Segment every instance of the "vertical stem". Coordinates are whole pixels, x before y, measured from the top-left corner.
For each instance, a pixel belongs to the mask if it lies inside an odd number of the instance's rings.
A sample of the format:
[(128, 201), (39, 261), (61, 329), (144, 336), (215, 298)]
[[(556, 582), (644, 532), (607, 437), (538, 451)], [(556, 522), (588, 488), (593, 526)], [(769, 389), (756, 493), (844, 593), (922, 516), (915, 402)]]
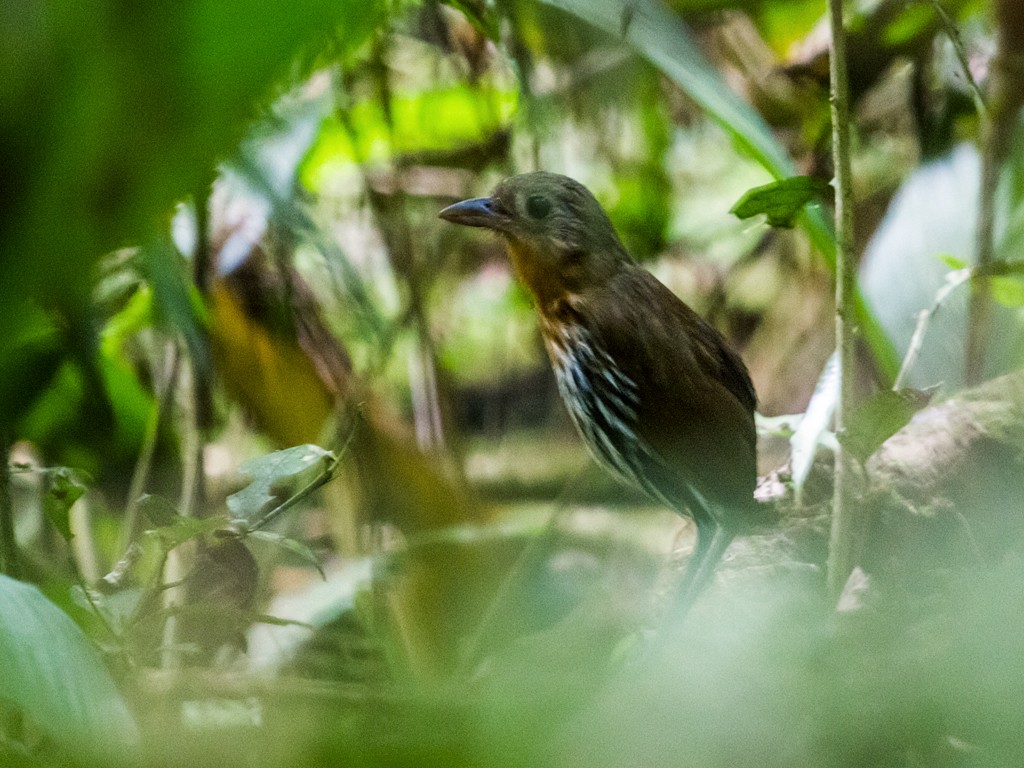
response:
[(0, 433), (0, 572), (17, 579), (20, 575), (20, 568), (17, 545), (15, 538), (14, 513), (10, 489), (10, 446), (5, 434)]
[(968, 314), (968, 323), (964, 365), (964, 381), (968, 386), (978, 384), (983, 380), (992, 314), (992, 298), (989, 278), (984, 274), (993, 261), (994, 246), (993, 239), (995, 211), (995, 194), (998, 181), (999, 160), (995, 156), (995, 143), (992, 139), (992, 130), (984, 131), (978, 215), (975, 242), (975, 266), (976, 272), (971, 284)]
[(980, 382), (983, 378), (993, 308), (988, 271), (994, 260), (994, 225), (996, 214), (996, 194), (1001, 166), (1009, 150), (1019, 111), (1024, 100), (1024, 1), (1020, 0), (1000, 0), (996, 4), (998, 31), (998, 48), (992, 62), (988, 86), (988, 120), (982, 120), (982, 161), (978, 218), (976, 233), (976, 261), (969, 308), (967, 343), (965, 353), (965, 382), (970, 385)]
[[(201, 437), (199, 451), (213, 424), (212, 365), (209, 330), (203, 327), (204, 341), (200, 350), (193, 350), (194, 359), (190, 361), (192, 376), (194, 423)], [(210, 197), (212, 185), (205, 185), (196, 196), (196, 246), (193, 267), (193, 278), (204, 300), (208, 300), (215, 269), (215, 259), (210, 247), (211, 229)], [(200, 473), (193, 502), (199, 507), (205, 500), (205, 477)]]
[[(205, 512), (206, 490), (204, 467), (204, 450), (205, 440), (212, 421), (211, 360), (207, 358), (199, 359), (195, 356), (183, 362), (179, 353), (175, 355), (174, 378), (168, 380), (167, 405), (170, 406), (180, 375), (182, 379), (181, 389), (192, 394), (192, 398), (185, 398), (182, 404), (183, 410), (184, 435), (182, 439), (182, 484), (179, 508), (183, 516), (200, 516)], [(214, 269), (214, 260), (210, 248), (210, 187), (205, 185), (196, 200), (196, 247), (193, 266), (193, 278), (204, 298), (208, 297)], [(163, 603), (168, 615), (163, 630), (163, 649), (160, 665), (166, 669), (174, 669), (180, 666), (180, 655), (178, 650), (179, 626), (174, 610), (186, 600), (185, 588), (180, 585), (166, 590), (163, 596)], [(178, 547), (169, 552), (164, 562), (162, 579), (165, 585), (178, 583), (184, 580), (186, 569), (182, 548)]]
[[(181, 448), (183, 469), (182, 485), (179, 508), (182, 516), (189, 517), (201, 516), (203, 512), (204, 494), (203, 454), (204, 436), (196, 401), (185, 399), (182, 403), (184, 429)], [(180, 585), (165, 590), (163, 599), (168, 615), (164, 628), (161, 666), (166, 669), (174, 669), (181, 665), (178, 644), (178, 619), (174, 612), (186, 600), (186, 589)], [(186, 565), (184, 547), (179, 546), (169, 551), (164, 563), (163, 581), (165, 585), (183, 581), (186, 575)], [(196, 372), (194, 363), (182, 366), (183, 391), (194, 390)]]
[[(854, 308), (856, 285), (856, 262), (853, 251), (854, 238), (850, 154), (850, 112), (845, 35), (842, 0), (829, 0), (832, 47), (830, 61), (832, 138), (836, 193), (837, 264), (836, 269), (836, 340), (839, 364), (839, 396), (836, 412), (836, 430), (841, 434), (852, 410), (855, 373), (856, 314)], [(859, 555), (859, 533), (863, 523), (855, 502), (853, 483), (855, 469), (853, 458), (840, 444), (836, 454), (834, 498), (828, 565), (828, 585), (832, 596), (838, 597)]]
[(134, 469), (127, 497), (126, 509), (119, 542), (119, 552), (125, 553), (134, 540), (138, 525), (139, 500), (146, 490), (152, 468), (157, 442), (171, 416), (178, 375), (179, 357), (177, 342), (172, 339), (164, 343), (164, 359), (161, 367), (153, 366), (153, 378), (157, 383), (153, 410), (148, 419), (142, 445)]

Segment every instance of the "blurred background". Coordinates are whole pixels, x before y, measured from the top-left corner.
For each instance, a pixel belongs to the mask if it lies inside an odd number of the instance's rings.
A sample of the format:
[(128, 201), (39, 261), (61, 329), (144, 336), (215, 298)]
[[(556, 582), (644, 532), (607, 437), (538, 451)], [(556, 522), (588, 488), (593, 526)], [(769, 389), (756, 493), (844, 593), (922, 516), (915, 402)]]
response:
[[(856, 252), (860, 267), (857, 393), (881, 407), (864, 417), (858, 456), (869, 478), (894, 465), (871, 455), (929, 399), (971, 416), (969, 425), (932, 419), (952, 442), (998, 441), (973, 464), (920, 460), (946, 479), (977, 481), (962, 497), (934, 483), (891, 513), (888, 480), (871, 488), (879, 521), (870, 556), (884, 577), (837, 615), (824, 597), (834, 340), (834, 245), (826, 6), (823, 0), (466, 0), (182, 2), (141, 8), (105, 0), (82, 7), (11, 2), (0, 8), (0, 286), (0, 443), (7, 465), (0, 491), (0, 669), (23, 671), (0, 681), (0, 763), (15, 765), (247, 765), (755, 765), (1019, 765), (1021, 759), (1020, 532), (1022, 311), (1024, 152), (1020, 139), (1024, 13), (1010, 0), (888, 0), (848, 3)], [(777, 533), (737, 543), (715, 586), (685, 624), (659, 620), (693, 540), (689, 523), (612, 480), (592, 463), (562, 407), (530, 304), (495, 237), (440, 222), (436, 212), (454, 201), (487, 194), (506, 175), (542, 169), (575, 177), (601, 201), (630, 253), (731, 340), (749, 368), (759, 396), (760, 469), (788, 499), (795, 483), (803, 499)], [(967, 352), (972, 263), (986, 222), (993, 233), (984, 346)], [(745, 219), (731, 211), (749, 190), (795, 175), (818, 180), (811, 194)], [(1010, 383), (958, 401), (965, 386), (1008, 374)], [(896, 383), (909, 394), (894, 414), (883, 395)]]

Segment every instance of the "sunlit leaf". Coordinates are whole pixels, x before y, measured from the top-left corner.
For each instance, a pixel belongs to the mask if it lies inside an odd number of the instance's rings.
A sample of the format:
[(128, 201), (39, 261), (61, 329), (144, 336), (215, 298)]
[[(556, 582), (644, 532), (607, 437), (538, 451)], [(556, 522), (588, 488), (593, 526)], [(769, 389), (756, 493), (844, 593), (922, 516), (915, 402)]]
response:
[(0, 699), (24, 713), (57, 743), (74, 750), (76, 754), (97, 755), (115, 749), (121, 750), (137, 740), (137, 729), (134, 720), (93, 645), (75, 623), (34, 587), (0, 575), (0, 671)]
[(1010, 308), (1017, 308), (1024, 307), (1024, 283), (1021, 279), (1010, 277), (992, 277), (990, 280), (990, 285), (993, 297), (1001, 304)]
[(780, 228), (793, 228), (797, 216), (806, 204), (823, 195), (831, 189), (829, 182), (819, 178), (807, 176), (798, 176), (784, 179), (748, 190), (729, 211), (742, 220), (765, 213), (770, 226)]
[(148, 285), (141, 285), (125, 303), (123, 307), (108, 320), (101, 334), (101, 340), (105, 353), (111, 356), (119, 354), (129, 339), (142, 330), (153, 325), (153, 291)]
[(826, 6), (825, 0), (789, 0), (785, 2), (762, 3), (751, 8), (750, 12), (756, 15), (756, 20), (759, 28), (766, 40), (779, 55), (786, 55), (793, 46), (804, 40), (824, 17)]
[(315, 192), (323, 189), (332, 180), (351, 173), (359, 160), (385, 161), (394, 159), (396, 154), (450, 149), (486, 139), (507, 126), (518, 105), (518, 93), (511, 89), (491, 88), (484, 92), (465, 85), (457, 85), (416, 92), (393, 94), (386, 113), (377, 100), (359, 101), (348, 107), (348, 126), (344, 126), (337, 118), (327, 117), (302, 167), (301, 176), (304, 185)]
[(969, 264), (963, 259), (947, 253), (942, 253), (938, 258), (952, 270), (958, 270), (965, 269)]

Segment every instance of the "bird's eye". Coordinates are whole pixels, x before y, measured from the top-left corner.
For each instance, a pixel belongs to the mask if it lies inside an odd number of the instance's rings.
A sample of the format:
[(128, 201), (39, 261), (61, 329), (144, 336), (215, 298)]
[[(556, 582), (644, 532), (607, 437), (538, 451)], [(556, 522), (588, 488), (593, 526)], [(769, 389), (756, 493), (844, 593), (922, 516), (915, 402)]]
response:
[(543, 219), (551, 212), (551, 203), (549, 199), (542, 195), (536, 194), (528, 197), (526, 201), (525, 208), (528, 215), (534, 219)]

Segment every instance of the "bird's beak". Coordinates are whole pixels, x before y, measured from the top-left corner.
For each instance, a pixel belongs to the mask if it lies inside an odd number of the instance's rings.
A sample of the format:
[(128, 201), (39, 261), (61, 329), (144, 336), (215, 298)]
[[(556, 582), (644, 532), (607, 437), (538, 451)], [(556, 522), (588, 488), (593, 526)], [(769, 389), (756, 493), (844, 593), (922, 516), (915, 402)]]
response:
[(495, 202), (493, 198), (488, 197), (465, 200), (451, 205), (438, 212), (439, 218), (461, 225), (494, 229), (504, 229), (508, 217)]

